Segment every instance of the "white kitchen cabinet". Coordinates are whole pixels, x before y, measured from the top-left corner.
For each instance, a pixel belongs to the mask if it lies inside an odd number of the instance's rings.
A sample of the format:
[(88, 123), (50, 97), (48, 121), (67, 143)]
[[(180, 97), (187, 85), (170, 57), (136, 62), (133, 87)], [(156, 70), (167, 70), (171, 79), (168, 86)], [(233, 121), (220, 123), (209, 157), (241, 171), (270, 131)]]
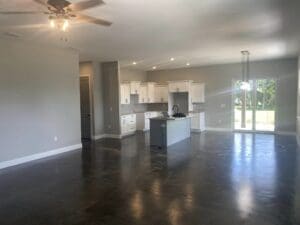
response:
[(191, 93), (192, 103), (204, 103), (205, 101), (205, 85), (202, 83), (192, 83), (191, 88)]
[(161, 114), (162, 113), (158, 112), (152, 111), (154, 112), (149, 112), (139, 113), (135, 114), (137, 115), (137, 130), (146, 131), (150, 129), (150, 118), (152, 118), (160, 116)]
[(130, 104), (130, 84), (128, 83), (124, 83), (120, 85), (121, 104)]
[(147, 94), (148, 100), (147, 98), (147, 103), (154, 103), (155, 101), (155, 83), (153, 82), (149, 82), (146, 84), (147, 88)]
[(167, 103), (168, 101), (168, 87), (165, 85), (156, 85), (155, 88), (155, 102), (158, 103)]
[(139, 103), (147, 103), (148, 101), (148, 96), (147, 85), (145, 84), (141, 84), (139, 90), (139, 95), (138, 97)]
[(141, 82), (139, 81), (131, 81), (130, 84), (130, 94), (134, 95), (135, 94), (139, 94)]
[(128, 114), (130, 115), (125, 115), (121, 116), (121, 132), (122, 136), (125, 135), (134, 134), (136, 130), (136, 114)]
[(169, 86), (168, 84), (169, 90), (169, 92), (173, 93), (182, 92), (189, 92), (190, 90), (191, 85), (191, 81), (169, 81)]
[(205, 130), (205, 114), (204, 112), (200, 112), (198, 113), (190, 113), (191, 119), (191, 130), (194, 132), (201, 132)]

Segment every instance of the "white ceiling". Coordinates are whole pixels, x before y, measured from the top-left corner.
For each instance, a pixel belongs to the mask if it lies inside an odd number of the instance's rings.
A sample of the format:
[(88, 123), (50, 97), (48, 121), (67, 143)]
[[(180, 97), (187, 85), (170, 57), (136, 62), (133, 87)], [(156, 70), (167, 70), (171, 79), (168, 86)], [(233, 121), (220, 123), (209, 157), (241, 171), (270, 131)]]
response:
[[(155, 66), (160, 69), (183, 67), (189, 61), (191, 66), (235, 62), (240, 60), (240, 50), (247, 50), (251, 51), (251, 59), (255, 60), (277, 58), (297, 55), (300, 49), (300, 30), (298, 22), (300, 18), (300, 0), (294, 0), (105, 0), (106, 5), (87, 10), (86, 14), (112, 21), (114, 25), (107, 27), (85, 24), (72, 24), (71, 28), (66, 35), (50, 29), (46, 15), (22, 15), (14, 16), (0, 15), (0, 34), (8, 32), (19, 35), (21, 39), (44, 42), (61, 46), (74, 48), (79, 50), (81, 60), (88, 60), (93, 59), (102, 61), (119, 60), (123, 66), (132, 66), (133, 61), (137, 62), (136, 68), (148, 70)], [(41, 9), (43, 8), (30, 0), (0, 0), (0, 10), (30, 10)], [(67, 42), (60, 40), (62, 35), (68, 38)], [(168, 59), (172, 57), (176, 59), (172, 62)]]

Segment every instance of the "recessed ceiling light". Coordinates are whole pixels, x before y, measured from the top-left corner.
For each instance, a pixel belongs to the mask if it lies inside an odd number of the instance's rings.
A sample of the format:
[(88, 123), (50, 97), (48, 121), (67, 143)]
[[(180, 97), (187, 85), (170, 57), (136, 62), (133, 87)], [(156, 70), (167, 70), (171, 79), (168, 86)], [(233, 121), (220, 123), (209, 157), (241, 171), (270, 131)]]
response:
[(131, 64), (136, 65), (137, 63), (135, 61)]
[(156, 66), (153, 66), (152, 69), (155, 70), (156, 68)]
[(170, 61), (174, 61), (175, 60), (172, 56), (172, 58), (170, 58)]
[(186, 62), (186, 66), (190, 66), (190, 65), (189, 61), (187, 64)]

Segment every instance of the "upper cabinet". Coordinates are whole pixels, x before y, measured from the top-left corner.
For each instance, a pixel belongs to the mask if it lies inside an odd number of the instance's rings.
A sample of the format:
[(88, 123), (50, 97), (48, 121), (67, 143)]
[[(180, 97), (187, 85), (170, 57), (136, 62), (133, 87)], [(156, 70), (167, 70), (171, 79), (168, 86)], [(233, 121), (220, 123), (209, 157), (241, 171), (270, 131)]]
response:
[(190, 90), (191, 85), (191, 81), (169, 81), (169, 86), (168, 84), (169, 90), (169, 92), (173, 93), (180, 92), (189, 92)]
[(191, 88), (191, 99), (192, 103), (204, 103), (205, 101), (205, 87), (204, 83), (192, 83)]
[(121, 100), (121, 104), (130, 104), (130, 84), (128, 83), (124, 83), (120, 85), (120, 90)]
[(147, 88), (147, 94), (148, 100), (147, 98), (148, 103), (154, 103), (155, 101), (155, 90), (156, 92), (155, 87), (155, 83), (153, 82), (148, 82), (147, 84), (146, 82)]
[(148, 96), (147, 85), (145, 84), (141, 84), (139, 89), (139, 93), (138, 97), (139, 103), (148, 103)]
[(139, 94), (141, 82), (139, 81), (131, 81), (130, 84), (130, 94), (134, 95), (135, 94)]
[(167, 103), (168, 101), (168, 86), (164, 85), (156, 85), (155, 88), (155, 102), (158, 103)]

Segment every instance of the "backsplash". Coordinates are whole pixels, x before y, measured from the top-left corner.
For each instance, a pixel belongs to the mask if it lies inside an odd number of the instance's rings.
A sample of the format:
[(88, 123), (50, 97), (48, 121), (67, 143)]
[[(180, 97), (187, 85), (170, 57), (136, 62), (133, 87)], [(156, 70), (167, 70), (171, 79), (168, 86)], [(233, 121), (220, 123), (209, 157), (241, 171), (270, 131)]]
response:
[(139, 112), (143, 112), (147, 111), (147, 104), (139, 104), (138, 101), (138, 95), (130, 95), (130, 104), (122, 104), (120, 108), (120, 111), (121, 115), (134, 113)]

